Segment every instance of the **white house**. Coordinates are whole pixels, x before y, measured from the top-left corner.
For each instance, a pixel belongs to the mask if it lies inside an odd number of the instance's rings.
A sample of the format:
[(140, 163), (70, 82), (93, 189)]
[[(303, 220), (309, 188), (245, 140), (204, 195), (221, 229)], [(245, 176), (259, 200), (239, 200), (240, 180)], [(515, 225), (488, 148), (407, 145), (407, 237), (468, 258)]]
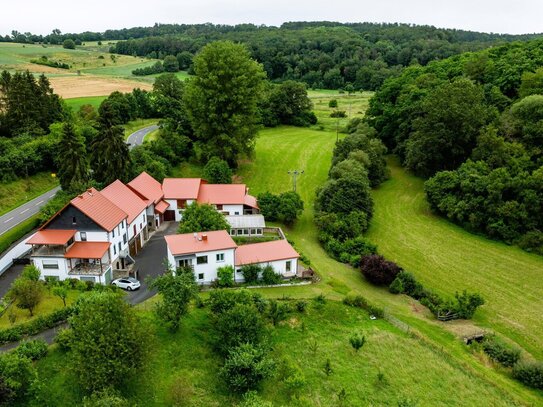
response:
[(176, 268), (185, 266), (192, 267), (194, 271), (196, 281), (200, 284), (209, 284), (217, 279), (217, 268), (228, 265), (233, 266), (235, 262), (235, 250), (237, 246), (226, 231), (212, 231), (202, 233), (169, 235), (165, 236), (167, 247), (168, 262)]
[(129, 254), (134, 257), (140, 250), (149, 237), (148, 226), (146, 216), (147, 204), (133, 191), (127, 186), (120, 181), (116, 180), (101, 191), (104, 196), (127, 214)]
[(243, 282), (244, 278), (241, 269), (244, 265), (257, 264), (261, 266), (271, 265), (276, 272), (286, 278), (294, 277), (297, 271), (299, 255), (286, 240), (281, 240), (237, 246), (226, 231), (213, 231), (200, 233), (172, 235), (166, 236), (168, 262), (175, 267), (189, 266), (193, 268), (196, 281), (200, 284), (210, 284), (217, 279), (217, 268), (229, 265), (235, 269), (235, 282)]
[(127, 264), (126, 260), (128, 253), (127, 214), (110, 201), (96, 189), (91, 188), (73, 199), (47, 222), (27, 243), (32, 245), (31, 260), (40, 269), (42, 278), (51, 277), (62, 279), (72, 278), (103, 283), (109, 283), (112, 277), (112, 269), (124, 269)]
[(164, 215), (169, 206), (167, 202), (163, 200), (164, 196), (162, 189), (162, 185), (155, 179), (145, 172), (143, 172), (126, 185), (146, 202), (147, 207), (146, 212), (147, 225), (149, 229), (154, 230), (159, 227), (164, 220)]
[(184, 209), (195, 201), (197, 200), (201, 184), (207, 182), (199, 178), (164, 178), (162, 185), (162, 189), (165, 201), (169, 204), (169, 206), (164, 215), (164, 220), (175, 221), (180, 221), (182, 216), (181, 214)]

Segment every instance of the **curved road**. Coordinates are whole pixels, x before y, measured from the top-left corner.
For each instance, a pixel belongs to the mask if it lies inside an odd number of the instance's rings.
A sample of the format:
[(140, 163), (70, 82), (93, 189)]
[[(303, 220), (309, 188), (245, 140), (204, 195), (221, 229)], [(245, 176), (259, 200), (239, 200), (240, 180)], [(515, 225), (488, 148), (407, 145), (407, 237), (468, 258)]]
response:
[[(1, 216), (0, 217), (0, 235), (39, 212), (40, 208), (46, 204), (56, 193), (61, 187), (57, 187), (24, 204)], [(145, 137), (151, 132), (159, 128), (157, 125), (151, 125), (135, 132), (128, 137), (127, 142), (130, 148), (143, 143)]]

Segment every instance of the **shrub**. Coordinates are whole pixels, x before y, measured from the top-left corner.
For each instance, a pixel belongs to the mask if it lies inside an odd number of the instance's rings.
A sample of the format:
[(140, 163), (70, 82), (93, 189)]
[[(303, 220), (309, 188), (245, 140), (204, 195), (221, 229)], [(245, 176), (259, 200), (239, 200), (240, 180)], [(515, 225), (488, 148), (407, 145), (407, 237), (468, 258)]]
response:
[(543, 362), (539, 361), (524, 361), (516, 364), (513, 370), (513, 376), (518, 380), (524, 384), (530, 387), (538, 389), (543, 389)]
[(266, 265), (262, 270), (262, 280), (265, 284), (270, 285), (280, 284), (282, 281), (282, 277), (280, 274), (276, 273), (274, 269), (271, 265)]
[(478, 293), (468, 293), (465, 289), (461, 294), (457, 293), (455, 294), (456, 302), (456, 311), (460, 319), (471, 319), (477, 308), (485, 303), (483, 297)]
[(347, 117), (346, 111), (338, 110), (334, 111), (330, 114), (331, 119), (332, 118), (343, 118)]
[(484, 352), (492, 359), (506, 367), (512, 367), (520, 360), (521, 352), (519, 348), (513, 347), (505, 343), (501, 340), (494, 336), (488, 336), (483, 339), (482, 345)]
[(66, 329), (60, 329), (57, 333), (54, 340), (61, 350), (66, 351), (70, 350), (71, 346), (72, 335), (72, 331), (69, 329), (64, 328)]
[(272, 403), (268, 401), (264, 401), (258, 394), (256, 391), (247, 391), (243, 396), (242, 402), (237, 406), (240, 407), (273, 407)]
[(14, 351), (21, 357), (26, 357), (31, 360), (35, 361), (40, 359), (47, 355), (48, 350), (48, 346), (46, 342), (42, 339), (34, 339), (36, 340), (25, 341), (20, 344)]
[(298, 312), (303, 313), (306, 311), (307, 306), (307, 302), (304, 300), (298, 300), (295, 304), (296, 308)]
[(204, 178), (210, 183), (215, 184), (230, 184), (232, 181), (232, 171), (229, 166), (227, 162), (217, 157), (212, 157), (207, 163), (204, 168), (203, 173)]
[(325, 295), (321, 293), (313, 298), (313, 300), (316, 306), (321, 307), (319, 306), (324, 306), (326, 303), (326, 299)]
[(17, 352), (10, 352), (0, 356), (0, 390), (3, 394), (0, 403), (10, 405), (10, 402), (19, 398), (26, 394), (37, 377), (36, 371), (30, 359), (26, 357), (21, 357)]
[(403, 289), (398, 293), (404, 293), (416, 299), (420, 299), (422, 297), (424, 290), (423, 286), (418, 282), (412, 274), (405, 271), (400, 271), (395, 279), (400, 281), (392, 283), (396, 286), (394, 287), (400, 287)]
[(269, 303), (268, 315), (273, 325), (275, 326), (281, 321), (285, 319), (288, 313), (288, 306), (285, 304), (281, 304), (274, 300), (270, 300)]
[(296, 392), (306, 385), (306, 380), (305, 376), (302, 370), (298, 365), (291, 361), (286, 360), (282, 369), (283, 371), (283, 381), (286, 387), (290, 393)]
[(389, 287), (389, 292), (393, 294), (400, 294), (404, 292), (404, 289), (402, 279), (396, 277)]
[(253, 264), (251, 265), (246, 265), (241, 267), (241, 271), (244, 277), (246, 283), (255, 283), (258, 281), (259, 275), (261, 271), (261, 267), (259, 265)]
[(537, 231), (530, 231), (525, 234), (519, 239), (518, 244), (521, 248), (529, 252), (535, 252), (533, 253), (543, 254), (543, 232)]
[(262, 380), (268, 377), (272, 374), (274, 367), (273, 361), (267, 358), (265, 352), (262, 348), (246, 343), (230, 350), (226, 359), (224, 366), (221, 370), (221, 374), (231, 390), (238, 393), (242, 393), (257, 387)]
[(41, 274), (40, 270), (34, 265), (30, 264), (25, 266), (22, 272), (21, 277), (30, 280), (35, 281), (39, 281)]
[(333, 372), (333, 370), (330, 359), (328, 358), (327, 358), (325, 363), (323, 367), (323, 370), (326, 375), (326, 376), (330, 376)]
[(106, 389), (101, 391), (95, 392), (89, 397), (84, 397), (83, 400), (82, 407), (129, 407), (130, 405), (128, 401), (118, 394), (115, 390), (111, 389)]
[(349, 339), (349, 341), (351, 345), (355, 350), (357, 352), (362, 348), (366, 341), (366, 340), (365, 336), (359, 333), (354, 333)]
[(219, 267), (217, 270), (217, 274), (218, 278), (217, 283), (219, 287), (232, 287), (234, 284), (234, 269), (232, 266), (228, 265), (227, 266)]
[(378, 285), (390, 285), (401, 270), (399, 266), (392, 262), (387, 260), (382, 256), (375, 254), (364, 256), (361, 260), (361, 270), (366, 279), (372, 283)]
[(70, 39), (66, 39), (65, 41), (64, 39), (62, 46), (66, 49), (75, 49), (76, 45), (74, 41), (75, 40)]

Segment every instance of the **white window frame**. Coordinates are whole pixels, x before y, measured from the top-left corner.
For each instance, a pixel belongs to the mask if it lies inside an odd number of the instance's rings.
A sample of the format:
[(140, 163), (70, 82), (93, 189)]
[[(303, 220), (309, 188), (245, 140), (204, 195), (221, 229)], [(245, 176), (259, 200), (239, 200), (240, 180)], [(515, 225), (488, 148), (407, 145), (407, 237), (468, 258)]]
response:
[(216, 261), (217, 263), (222, 262), (226, 261), (225, 260), (225, 254), (223, 253), (217, 253), (216, 256)]

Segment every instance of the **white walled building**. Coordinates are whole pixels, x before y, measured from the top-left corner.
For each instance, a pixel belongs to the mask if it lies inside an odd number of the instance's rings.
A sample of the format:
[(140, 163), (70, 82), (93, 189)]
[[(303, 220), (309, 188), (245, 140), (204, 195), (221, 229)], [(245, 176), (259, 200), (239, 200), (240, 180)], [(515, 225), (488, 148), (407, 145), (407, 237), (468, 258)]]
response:
[(164, 220), (164, 214), (170, 205), (167, 202), (163, 200), (164, 196), (162, 189), (162, 185), (155, 179), (145, 172), (143, 172), (126, 185), (139, 196), (147, 204), (146, 215), (147, 225), (149, 229), (154, 230), (160, 226)]
[(174, 268), (188, 266), (193, 268), (196, 281), (200, 284), (210, 284), (217, 279), (217, 269), (224, 266), (232, 266), (235, 271), (234, 277), (236, 282), (243, 282), (244, 278), (241, 269), (244, 265), (255, 264), (262, 266), (271, 265), (276, 272), (286, 278), (294, 277), (297, 271), (299, 255), (286, 240), (281, 240), (237, 246), (230, 236), (226, 231), (213, 231), (200, 233), (172, 235), (165, 236), (168, 261)]

